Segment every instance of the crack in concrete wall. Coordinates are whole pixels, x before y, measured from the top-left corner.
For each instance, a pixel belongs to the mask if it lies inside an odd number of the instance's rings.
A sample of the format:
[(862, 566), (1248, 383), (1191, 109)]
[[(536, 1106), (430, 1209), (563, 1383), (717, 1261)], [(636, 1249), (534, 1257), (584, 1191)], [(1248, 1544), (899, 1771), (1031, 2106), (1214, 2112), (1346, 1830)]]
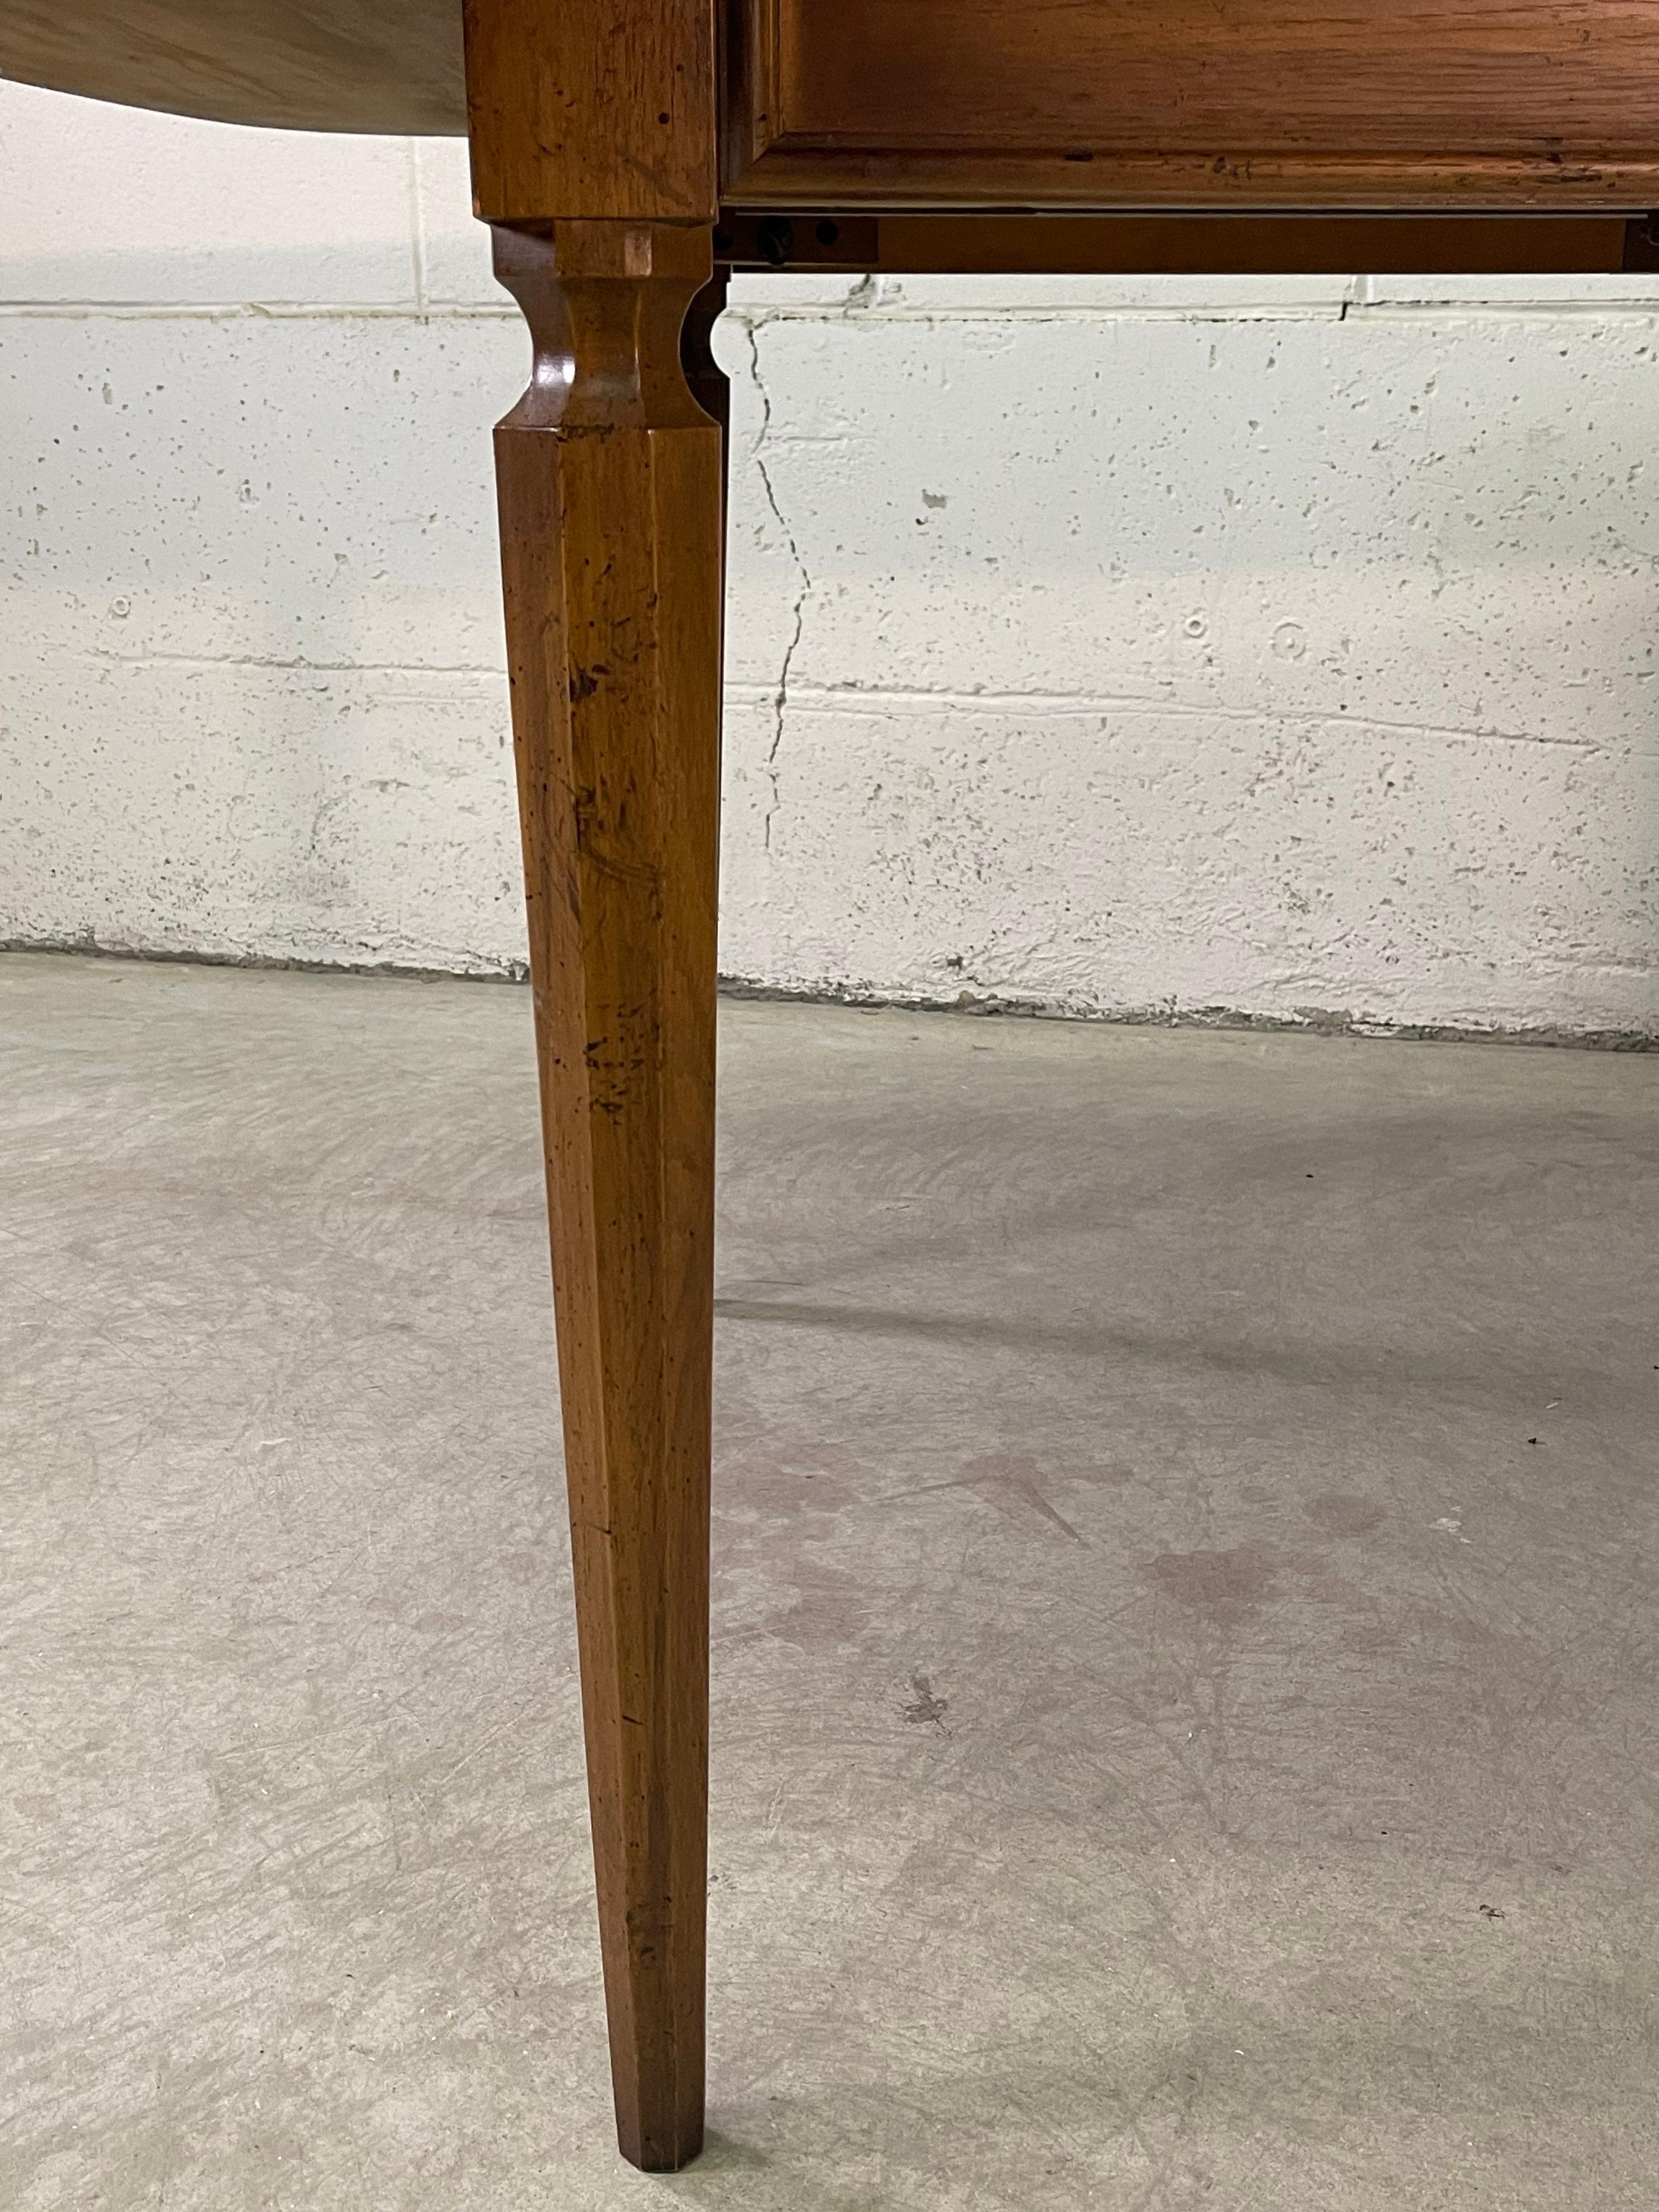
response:
[[(1659, 512), (1649, 480), (1659, 278), (1496, 285), (1360, 276), (1326, 280), (742, 279), (725, 331), (733, 398), (722, 964), (754, 988), (907, 1003), (998, 1005), (1092, 1016), (1291, 1020), (1332, 1006), (1361, 1026), (1632, 1035), (1659, 1030), (1659, 794), (1652, 606)], [(14, 940), (386, 969), (520, 972), (524, 950), (486, 426), (522, 389), (526, 341), (469, 212), (463, 147), (261, 139), (258, 162), (210, 127), (112, 109), (90, 135), (54, 96), (0, 85), (0, 269), (12, 422), (0, 453), (0, 506), (19, 523), (0, 587), (0, 931)], [(142, 172), (169, 189), (112, 195), (111, 180)]]
[(764, 764), (773, 794), (761, 823), (763, 849), (769, 853), (773, 823), (781, 798), (777, 764), (783, 740), (792, 668), (803, 634), (806, 601), (811, 592), (811, 579), (779, 503), (764, 450), (772, 428), (772, 403), (759, 363), (759, 334), (768, 319), (763, 315), (749, 318), (745, 324), (750, 378), (762, 411), (750, 454), (771, 515), (787, 548), (799, 580), (792, 610), (790, 629), (772, 699), (774, 725)]

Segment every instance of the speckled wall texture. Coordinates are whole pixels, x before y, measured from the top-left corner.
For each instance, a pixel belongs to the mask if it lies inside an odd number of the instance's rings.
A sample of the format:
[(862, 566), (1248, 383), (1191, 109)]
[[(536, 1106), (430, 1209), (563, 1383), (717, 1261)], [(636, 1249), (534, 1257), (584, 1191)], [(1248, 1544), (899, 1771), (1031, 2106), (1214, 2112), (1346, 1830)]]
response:
[[(735, 390), (723, 967), (752, 984), (896, 999), (1005, 1000), (1085, 1013), (1230, 1012), (1470, 1027), (1659, 1034), (1659, 486), (1649, 465), (1659, 416), (1659, 279), (1427, 284), (1361, 277), (1276, 283), (968, 280), (747, 283), (719, 342)], [(457, 145), (238, 132), (0, 90), (0, 939), (501, 973), (523, 959), (486, 431), (521, 381), (526, 342), (487, 274)]]

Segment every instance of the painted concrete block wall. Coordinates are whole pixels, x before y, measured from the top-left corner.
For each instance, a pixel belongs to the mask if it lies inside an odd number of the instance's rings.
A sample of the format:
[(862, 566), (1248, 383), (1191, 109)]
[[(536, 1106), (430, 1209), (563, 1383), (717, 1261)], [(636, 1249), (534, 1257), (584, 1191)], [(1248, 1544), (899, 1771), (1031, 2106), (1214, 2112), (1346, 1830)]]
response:
[[(1336, 1012), (1384, 1023), (1659, 1032), (1659, 726), (1654, 702), (1659, 496), (1648, 462), (1659, 409), (1659, 291), (1650, 279), (1414, 283), (1332, 281), (746, 283), (719, 340), (735, 388), (722, 965), (754, 984), (904, 999), (999, 998), (1080, 1012)], [(502, 973), (523, 960), (486, 430), (522, 381), (526, 341), (489, 275), (456, 144), (238, 132), (0, 88), (0, 939)]]

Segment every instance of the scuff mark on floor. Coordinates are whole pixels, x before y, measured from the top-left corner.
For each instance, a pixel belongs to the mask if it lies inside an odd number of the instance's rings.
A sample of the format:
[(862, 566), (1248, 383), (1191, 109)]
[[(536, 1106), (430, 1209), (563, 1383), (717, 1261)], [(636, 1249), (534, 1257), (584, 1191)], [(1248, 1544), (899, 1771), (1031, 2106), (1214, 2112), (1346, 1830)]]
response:
[(912, 1673), (909, 1686), (913, 1696), (900, 1707), (905, 1722), (917, 1725), (933, 1725), (944, 1732), (944, 1716), (949, 1707), (949, 1699), (935, 1696), (930, 1676), (918, 1670)]

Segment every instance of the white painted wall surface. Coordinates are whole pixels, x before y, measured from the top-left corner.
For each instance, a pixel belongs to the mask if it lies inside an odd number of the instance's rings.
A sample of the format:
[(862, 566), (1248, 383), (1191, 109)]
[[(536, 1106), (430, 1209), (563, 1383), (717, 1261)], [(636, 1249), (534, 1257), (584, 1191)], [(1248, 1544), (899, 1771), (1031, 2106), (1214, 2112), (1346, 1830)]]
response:
[[(1659, 1032), (1659, 487), (1649, 462), (1659, 416), (1659, 280), (1390, 283), (907, 279), (875, 285), (748, 283), (720, 341), (735, 381), (723, 967), (757, 984), (903, 998), (998, 997), (1077, 1011), (1338, 1012), (1372, 1022)], [(0, 88), (0, 939), (501, 972), (523, 959), (486, 429), (521, 383), (526, 343), (489, 276), (456, 144), (236, 132)]]

